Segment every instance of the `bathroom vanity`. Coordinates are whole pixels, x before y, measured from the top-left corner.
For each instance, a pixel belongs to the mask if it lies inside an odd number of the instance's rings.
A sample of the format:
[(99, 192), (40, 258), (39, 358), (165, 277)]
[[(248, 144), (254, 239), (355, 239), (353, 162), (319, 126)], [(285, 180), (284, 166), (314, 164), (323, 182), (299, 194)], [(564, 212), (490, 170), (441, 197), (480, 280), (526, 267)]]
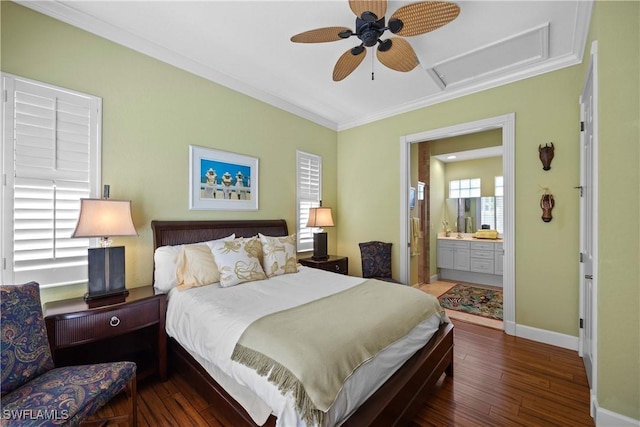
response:
[(503, 239), (494, 240), (476, 239), (473, 233), (452, 233), (448, 238), (442, 232), (437, 238), (437, 265), (441, 279), (497, 286), (501, 287), (503, 283)]

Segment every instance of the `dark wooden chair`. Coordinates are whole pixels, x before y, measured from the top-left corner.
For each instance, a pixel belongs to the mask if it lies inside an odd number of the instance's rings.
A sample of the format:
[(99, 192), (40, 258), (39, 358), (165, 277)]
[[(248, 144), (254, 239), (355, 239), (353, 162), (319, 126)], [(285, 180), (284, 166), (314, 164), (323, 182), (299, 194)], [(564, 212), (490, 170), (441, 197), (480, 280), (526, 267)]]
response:
[(364, 278), (373, 278), (389, 282), (400, 283), (392, 278), (391, 253), (392, 243), (387, 243), (379, 241), (371, 241), (359, 243), (362, 263), (362, 274)]
[(2, 426), (79, 426), (116, 395), (125, 390), (129, 398), (129, 414), (87, 422), (92, 425), (106, 425), (108, 421), (127, 422), (132, 427), (136, 426), (137, 399), (136, 380), (136, 364), (132, 362), (117, 362), (55, 368), (50, 349), (42, 309), (38, 283), (32, 282), (21, 285), (0, 285), (1, 333), (1, 367), (2, 371), (1, 394), (3, 415)]

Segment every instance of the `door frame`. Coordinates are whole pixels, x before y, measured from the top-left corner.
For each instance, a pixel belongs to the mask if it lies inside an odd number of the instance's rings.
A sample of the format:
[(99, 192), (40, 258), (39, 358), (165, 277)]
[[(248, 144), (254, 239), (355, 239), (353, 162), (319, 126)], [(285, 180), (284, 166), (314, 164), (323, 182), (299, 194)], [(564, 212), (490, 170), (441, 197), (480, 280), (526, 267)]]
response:
[[(584, 121), (584, 103), (582, 97), (591, 76), (593, 104), (592, 108), (593, 120), (591, 151), (592, 167), (590, 171), (585, 170), (584, 159), (584, 150), (585, 146), (584, 133), (580, 132), (580, 188), (591, 192), (591, 222), (592, 260), (591, 299), (592, 307), (591, 318), (586, 320), (590, 322), (591, 338), (591, 354), (590, 391), (591, 399), (590, 412), (593, 418), (597, 408), (597, 388), (598, 378), (597, 374), (598, 358), (597, 350), (598, 314), (598, 211), (598, 79), (597, 61), (598, 57), (598, 41), (593, 41), (591, 46), (589, 67), (586, 74), (583, 88), (579, 100), (581, 121)], [(579, 318), (583, 320), (586, 309), (585, 284), (585, 273), (583, 264), (579, 262)], [(580, 197), (580, 252), (583, 252), (586, 239), (586, 227), (585, 214), (588, 207), (586, 203), (586, 197)], [(584, 329), (580, 327), (578, 351), (581, 358), (583, 357), (586, 343), (584, 337)], [(586, 173), (591, 173), (591, 188), (586, 187)]]
[(402, 136), (400, 142), (400, 247), (405, 249), (400, 251), (400, 281), (408, 284), (410, 273), (410, 252), (409, 243), (410, 239), (409, 216), (410, 160), (411, 144), (479, 132), (494, 129), (502, 129), (504, 190), (504, 261), (503, 284), (503, 319), (504, 331), (510, 335), (516, 335), (515, 308), (515, 112), (503, 115), (474, 121)]

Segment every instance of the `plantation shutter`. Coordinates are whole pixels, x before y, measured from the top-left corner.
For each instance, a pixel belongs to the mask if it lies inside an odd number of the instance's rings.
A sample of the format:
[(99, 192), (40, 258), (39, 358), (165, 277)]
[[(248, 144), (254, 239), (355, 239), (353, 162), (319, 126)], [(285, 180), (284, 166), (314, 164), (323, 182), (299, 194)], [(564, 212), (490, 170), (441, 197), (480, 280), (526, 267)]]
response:
[(320, 207), (321, 195), (322, 167), (322, 157), (300, 151), (297, 151), (297, 216), (298, 220), (297, 227), (297, 251), (308, 251), (313, 250), (313, 237), (312, 228), (306, 227), (309, 215), (309, 208)]
[(496, 230), (500, 233), (504, 233), (504, 183), (503, 176), (495, 177), (495, 184), (496, 218)]
[(95, 97), (4, 74), (5, 100), (5, 132), (3, 136), (4, 168), (7, 179), (4, 201), (6, 217), (3, 226), (3, 239), (5, 259), (4, 282), (22, 283), (34, 280), (45, 286), (87, 282), (87, 251), (90, 239), (70, 238), (79, 217), (80, 198), (96, 197), (99, 173), (98, 163), (100, 99)]

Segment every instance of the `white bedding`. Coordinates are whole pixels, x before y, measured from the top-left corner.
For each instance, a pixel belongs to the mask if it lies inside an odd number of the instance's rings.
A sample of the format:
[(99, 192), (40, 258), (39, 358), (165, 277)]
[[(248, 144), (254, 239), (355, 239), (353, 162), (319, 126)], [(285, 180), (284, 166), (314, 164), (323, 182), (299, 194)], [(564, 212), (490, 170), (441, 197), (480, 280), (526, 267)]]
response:
[[(230, 359), (236, 343), (246, 328), (254, 321), (268, 314), (286, 309), (339, 292), (362, 283), (366, 279), (340, 275), (306, 267), (299, 267), (299, 273), (276, 276), (266, 280), (250, 282), (227, 288), (212, 285), (185, 291), (172, 290), (169, 294), (166, 323), (167, 334), (174, 338), (244, 407), (257, 424), (263, 424), (271, 412), (277, 417), (277, 426), (305, 426), (304, 422), (295, 409), (295, 402), (290, 395), (282, 395), (275, 386), (249, 368)], [(347, 381), (325, 419), (325, 425), (339, 425), (414, 353), (426, 343), (446, 318), (436, 315), (417, 326), (408, 336), (385, 349), (373, 359), (360, 367)]]

